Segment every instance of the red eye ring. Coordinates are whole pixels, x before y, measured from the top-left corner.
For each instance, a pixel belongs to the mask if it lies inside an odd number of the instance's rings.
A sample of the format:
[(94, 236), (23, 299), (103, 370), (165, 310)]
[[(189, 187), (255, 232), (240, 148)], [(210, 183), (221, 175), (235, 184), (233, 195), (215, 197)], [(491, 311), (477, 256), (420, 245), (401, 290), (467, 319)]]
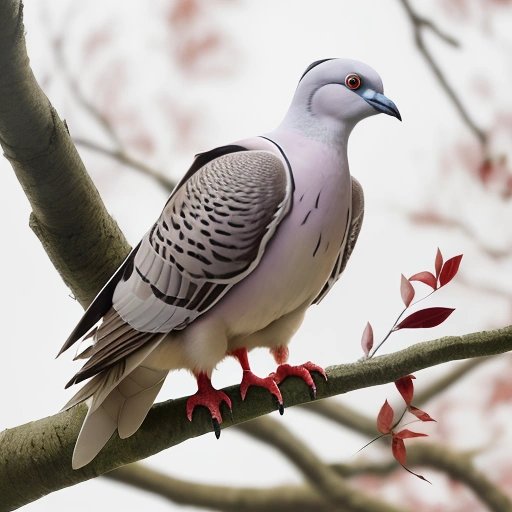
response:
[(345, 84), (349, 89), (354, 90), (358, 89), (361, 85), (362, 81), (359, 75), (358, 75), (354, 73), (350, 73), (352, 74), (347, 75), (345, 79)]

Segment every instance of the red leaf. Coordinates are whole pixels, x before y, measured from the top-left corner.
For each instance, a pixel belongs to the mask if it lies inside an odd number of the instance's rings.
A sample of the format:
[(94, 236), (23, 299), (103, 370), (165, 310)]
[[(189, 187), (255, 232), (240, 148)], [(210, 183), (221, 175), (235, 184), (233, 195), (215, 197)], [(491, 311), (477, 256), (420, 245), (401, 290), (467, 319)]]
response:
[(400, 322), (394, 329), (395, 331), (400, 329), (409, 328), (429, 328), (437, 326), (446, 320), (455, 309), (451, 308), (437, 307), (433, 307), (420, 310), (413, 313)]
[(412, 375), (407, 375), (395, 381), (396, 386), (401, 395), (408, 406), (411, 404), (414, 392), (414, 388), (412, 380), (416, 378)]
[(373, 336), (373, 330), (371, 324), (368, 322), (363, 332), (361, 340), (361, 346), (366, 357), (369, 353), (373, 346), (374, 339)]
[(452, 280), (455, 275), (457, 274), (463, 254), (451, 258), (445, 262), (440, 273), (439, 279), (440, 287), (445, 285)]
[(429, 435), (422, 433), (414, 432), (408, 429), (403, 429), (403, 430), (393, 435), (394, 438), (402, 439), (400, 440), (418, 437), (426, 437)]
[(409, 281), (419, 281), (429, 286), (433, 289), (437, 289), (437, 279), (431, 272), (425, 271), (415, 274), (409, 278)]
[(395, 459), (403, 466), (406, 464), (406, 451), (405, 444), (403, 440), (393, 435), (392, 442), (392, 453)]
[(443, 257), (439, 248), (437, 248), (437, 251), (435, 261), (435, 266), (436, 278), (440, 278), (439, 277), (443, 264)]
[(410, 405), (409, 406), (409, 411), (419, 419), (424, 422), (433, 421), (435, 422), (436, 420), (432, 418), (429, 414), (414, 406)]
[(400, 288), (401, 296), (405, 306), (408, 308), (414, 297), (415, 293), (414, 289), (409, 280), (402, 274), (401, 277), (401, 283)]
[(387, 434), (390, 433), (394, 416), (394, 412), (392, 408), (389, 404), (387, 400), (386, 400), (379, 412), (377, 419), (377, 430), (383, 434)]

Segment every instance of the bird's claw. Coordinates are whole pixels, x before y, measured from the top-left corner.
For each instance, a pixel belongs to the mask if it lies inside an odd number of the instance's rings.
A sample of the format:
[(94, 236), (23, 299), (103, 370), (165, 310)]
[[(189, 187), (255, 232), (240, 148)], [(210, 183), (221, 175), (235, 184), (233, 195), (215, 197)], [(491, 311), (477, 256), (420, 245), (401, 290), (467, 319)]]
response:
[(303, 380), (308, 386), (310, 390), (312, 399), (316, 399), (316, 386), (310, 372), (319, 372), (326, 381), (328, 379), (323, 368), (309, 361), (301, 365), (293, 366), (286, 364), (279, 365), (275, 372), (270, 374), (270, 376), (278, 385), (290, 376), (296, 376)]
[(283, 414), (284, 410), (282, 395), (274, 379), (270, 376), (263, 378), (257, 376), (249, 370), (244, 370), (242, 381), (240, 385), (240, 391), (242, 400), (245, 400), (248, 389), (252, 386), (261, 387), (268, 390), (277, 402), (277, 407), (281, 415)]
[(214, 431), (215, 436), (218, 440), (220, 438), (221, 430), (219, 421), (216, 419), (212, 417), (211, 422), (212, 420), (212, 424)]
[(232, 410), (232, 404), (230, 399), (227, 394), (212, 387), (209, 388), (200, 390), (188, 398), (186, 405), (186, 410), (187, 418), (192, 422), (193, 412), (197, 406), (202, 406), (207, 408), (210, 413), (214, 432), (217, 439), (220, 437), (220, 425), (222, 422), (222, 416), (219, 408), (224, 401), (229, 409)]

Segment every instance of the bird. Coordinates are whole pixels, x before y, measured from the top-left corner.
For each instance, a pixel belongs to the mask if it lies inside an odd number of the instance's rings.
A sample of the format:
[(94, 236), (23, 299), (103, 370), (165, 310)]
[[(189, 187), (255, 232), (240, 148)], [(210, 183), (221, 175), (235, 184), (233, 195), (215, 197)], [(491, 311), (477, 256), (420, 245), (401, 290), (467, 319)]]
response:
[[(310, 362), (295, 366), (288, 364), (288, 344), (300, 326), (309, 307), (322, 301), (344, 270), (358, 238), (364, 214), (364, 198), (361, 185), (350, 173), (347, 152), (348, 136), (359, 121), (380, 112), (402, 120), (396, 105), (384, 94), (381, 77), (368, 65), (352, 59), (330, 58), (312, 62), (300, 78), (288, 110), (278, 127), (264, 135), (243, 139), (196, 155), (189, 169), (172, 192), (159, 217), (92, 302), (60, 350), (59, 355), (77, 342), (90, 344), (74, 358), (87, 360), (65, 387), (87, 381), (63, 408), (68, 409), (84, 401), (89, 407), (74, 448), (72, 466), (75, 470), (91, 462), (116, 431), (121, 439), (134, 435), (144, 420), (170, 370), (185, 369), (193, 372), (199, 390), (187, 399), (186, 414), (192, 422), (194, 409), (201, 406), (208, 408), (217, 438), (222, 424), (221, 404), (232, 406), (229, 396), (211, 385), (212, 370), (226, 357), (236, 357), (243, 371), (240, 391), (244, 400), (250, 386), (261, 386), (274, 396), (281, 414), (284, 405), (278, 385), (291, 374), (300, 377), (315, 394), (314, 371), (326, 378), (322, 368)], [(248, 353), (255, 347), (267, 347), (278, 365), (276, 371), (265, 378), (255, 375), (250, 367)]]

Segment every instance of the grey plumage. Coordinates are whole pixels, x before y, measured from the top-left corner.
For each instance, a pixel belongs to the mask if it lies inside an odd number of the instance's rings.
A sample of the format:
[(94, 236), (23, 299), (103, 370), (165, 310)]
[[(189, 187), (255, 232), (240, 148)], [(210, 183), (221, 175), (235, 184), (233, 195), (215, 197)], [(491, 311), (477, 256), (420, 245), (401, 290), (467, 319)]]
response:
[[(395, 105), (382, 94), (382, 84), (376, 72), (362, 63), (338, 58), (315, 62), (302, 76), (290, 108), (282, 124), (267, 136), (250, 138), (197, 155), (191, 167), (170, 196), (160, 216), (95, 299), (62, 348), (61, 353), (82, 338), (93, 343), (76, 357), (88, 360), (67, 385), (90, 379), (68, 403), (66, 408), (87, 400), (89, 410), (76, 444), (72, 464), (75, 469), (91, 461), (116, 430), (122, 438), (132, 435), (141, 425), (169, 370), (186, 368), (207, 382), (213, 369), (226, 355), (237, 354), (243, 367), (247, 351), (262, 345), (282, 355), (287, 353), (286, 346), (301, 323), (308, 306), (323, 299), (344, 270), (361, 229), (364, 207), (363, 194), (359, 183), (350, 177), (346, 149), (349, 133), (360, 119), (381, 112), (400, 117)], [(356, 91), (344, 78), (358, 72), (362, 89)], [(222, 421), (216, 410), (210, 409), (214, 421)]]
[(314, 301), (314, 304), (319, 304), (328, 293), (344, 271), (357, 241), (361, 229), (364, 216), (364, 196), (362, 188), (360, 184), (354, 177), (351, 178), (352, 184), (351, 209), (347, 221), (346, 235), (332, 272), (328, 280), (320, 293)]

